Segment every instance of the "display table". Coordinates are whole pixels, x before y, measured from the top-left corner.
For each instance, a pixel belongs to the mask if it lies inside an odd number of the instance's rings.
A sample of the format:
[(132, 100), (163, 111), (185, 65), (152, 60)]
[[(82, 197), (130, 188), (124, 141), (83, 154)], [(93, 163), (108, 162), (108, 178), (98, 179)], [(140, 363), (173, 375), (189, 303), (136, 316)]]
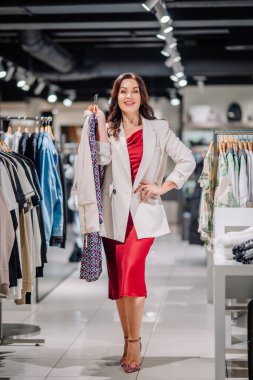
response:
[[(226, 377), (225, 368), (226, 334), (226, 325), (225, 321), (226, 315), (226, 299), (253, 299), (253, 264), (245, 265), (232, 260), (225, 260), (218, 256), (214, 252), (213, 259), (213, 278), (215, 325), (215, 380), (222, 380)], [(253, 225), (253, 208), (215, 208), (214, 215), (214, 236), (218, 237), (231, 230), (240, 230)]]
[(225, 313), (226, 299), (253, 299), (253, 265), (244, 265), (232, 260), (222, 260), (214, 256), (214, 299), (215, 321), (215, 380), (222, 380), (226, 377), (225, 368)]

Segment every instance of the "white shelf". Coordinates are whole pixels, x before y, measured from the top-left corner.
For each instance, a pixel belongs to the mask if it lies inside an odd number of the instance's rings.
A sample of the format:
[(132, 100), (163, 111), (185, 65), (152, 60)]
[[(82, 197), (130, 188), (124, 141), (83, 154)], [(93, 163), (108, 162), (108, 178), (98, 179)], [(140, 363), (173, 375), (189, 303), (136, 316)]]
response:
[(253, 121), (251, 122), (232, 122), (228, 123), (220, 122), (210, 122), (195, 124), (197, 123), (184, 123), (184, 131), (191, 130), (205, 130), (220, 129), (218, 128), (225, 129), (237, 129), (252, 128), (253, 130)]

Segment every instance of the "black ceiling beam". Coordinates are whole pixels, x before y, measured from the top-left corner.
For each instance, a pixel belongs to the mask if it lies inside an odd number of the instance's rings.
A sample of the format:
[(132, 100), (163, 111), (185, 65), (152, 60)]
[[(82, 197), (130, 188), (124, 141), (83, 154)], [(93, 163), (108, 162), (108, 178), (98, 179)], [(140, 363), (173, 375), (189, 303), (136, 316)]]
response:
[(38, 77), (42, 77), (50, 81), (62, 82), (79, 81), (86, 81), (91, 79), (102, 78), (113, 78), (122, 73), (123, 72), (134, 72), (144, 77), (154, 78), (163, 76), (162, 77), (168, 78), (171, 72), (163, 63), (155, 61), (147, 60), (139, 61), (141, 60), (136, 61), (130, 60), (132, 61), (125, 61), (123, 62), (119, 61), (115, 63), (113, 62), (107, 62), (95, 65), (89, 70), (84, 68), (84, 69), (75, 70), (74, 72), (62, 75), (61, 73), (41, 72), (34, 72), (34, 75)]
[(175, 1), (168, 1), (167, 0), (166, 5), (168, 9), (173, 9), (194, 8), (222, 8), (249, 7), (253, 7), (253, 1), (251, 0), (240, 0), (214, 1), (202, 1), (190, 1), (192, 0), (186, 1), (177, 1), (173, 0)]
[(235, 60), (223, 59), (217, 58), (219, 59), (197, 60), (184, 59), (184, 64), (186, 76), (192, 77), (198, 75), (203, 75), (209, 77), (220, 77), (224, 76), (227, 77), (252, 76), (253, 70), (253, 60), (241, 60), (237, 59)]
[(253, 19), (220, 19), (216, 20), (212, 19), (203, 19), (199, 20), (175, 20), (172, 25), (176, 28), (205, 28), (205, 27), (209, 28), (224, 27), (222, 28), (231, 27), (240, 27), (238, 28), (247, 27), (252, 27), (253, 25)]
[[(54, 20), (45, 20), (45, 22), (27, 22), (27, 19), (23, 22), (5, 22), (0, 20), (0, 30), (59, 30), (57, 29), (70, 30), (82, 29), (91, 30), (108, 30), (137, 29), (157, 29), (158, 25), (158, 21), (124, 21), (86, 22), (58, 22)], [(202, 20), (175, 20), (173, 23), (175, 29), (180, 28), (198, 28), (237, 27), (241, 28), (244, 27), (253, 27), (253, 19), (234, 19), (212, 20), (204, 19)]]
[(24, 22), (8, 22), (0, 21), (0, 30), (56, 30), (60, 29), (65, 30), (86, 29), (91, 30), (101, 30), (103, 29), (108, 30), (120, 29), (118, 30), (127, 29), (149, 29), (153, 28), (157, 29), (158, 25), (157, 21), (119, 21), (90, 22), (57, 22), (55, 19), (51, 21), (47, 20), (43, 22), (27, 22), (27, 18)]
[(29, 4), (22, 6), (0, 6), (0, 15), (48, 15), (53, 14), (57, 15), (70, 14), (95, 14), (99, 13), (103, 14), (122, 13), (143, 13), (147, 11), (142, 7), (141, 3), (125, 3), (119, 4), (115, 3), (105, 4), (80, 4), (52, 5), (40, 5), (30, 6)]

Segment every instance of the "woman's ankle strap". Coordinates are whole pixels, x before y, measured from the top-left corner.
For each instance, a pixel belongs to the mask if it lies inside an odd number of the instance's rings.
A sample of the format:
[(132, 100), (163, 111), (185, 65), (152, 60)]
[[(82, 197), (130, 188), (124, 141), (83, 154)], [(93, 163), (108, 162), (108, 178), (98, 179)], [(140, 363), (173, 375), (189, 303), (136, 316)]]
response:
[(135, 343), (140, 341), (141, 339), (141, 337), (137, 338), (139, 339), (128, 340), (129, 343)]

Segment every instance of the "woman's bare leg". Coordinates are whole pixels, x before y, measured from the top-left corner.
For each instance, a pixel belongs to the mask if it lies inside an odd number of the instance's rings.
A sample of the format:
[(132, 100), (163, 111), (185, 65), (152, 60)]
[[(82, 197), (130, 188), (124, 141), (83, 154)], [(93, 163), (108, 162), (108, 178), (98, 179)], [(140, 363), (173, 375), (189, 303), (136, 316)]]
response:
[[(129, 335), (128, 333), (129, 340), (135, 340), (139, 338), (141, 330), (141, 325), (143, 314), (145, 301), (145, 297), (124, 297), (126, 312), (128, 323), (128, 329)], [(140, 362), (140, 342), (134, 343), (129, 343), (127, 353), (127, 362), (129, 363), (133, 362), (138, 363)]]
[[(120, 299), (116, 300), (116, 303), (119, 316), (123, 332), (124, 337), (129, 337), (129, 331), (127, 315), (126, 310), (124, 297)], [(125, 358), (127, 354), (127, 340), (125, 339), (124, 349), (122, 357), (124, 357)]]

